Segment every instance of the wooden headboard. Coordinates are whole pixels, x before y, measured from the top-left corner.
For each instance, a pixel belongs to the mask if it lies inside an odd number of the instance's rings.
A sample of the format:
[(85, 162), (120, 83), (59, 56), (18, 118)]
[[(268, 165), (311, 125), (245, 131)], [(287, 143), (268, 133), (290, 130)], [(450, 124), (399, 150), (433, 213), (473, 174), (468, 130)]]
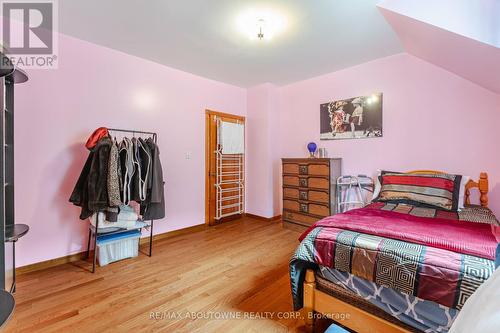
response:
[[(471, 179), (466, 185), (465, 190), (466, 188), (464, 199), (466, 205), (470, 205), (470, 201), (471, 189), (477, 188), (480, 193), (479, 201), (480, 199), (480, 205), (484, 207), (488, 207), (488, 191), (489, 187), (488, 178), (488, 174), (485, 172), (481, 172), (479, 179), (477, 182)], [(415, 170), (407, 172), (409, 174), (442, 174), (446, 172), (431, 170)]]

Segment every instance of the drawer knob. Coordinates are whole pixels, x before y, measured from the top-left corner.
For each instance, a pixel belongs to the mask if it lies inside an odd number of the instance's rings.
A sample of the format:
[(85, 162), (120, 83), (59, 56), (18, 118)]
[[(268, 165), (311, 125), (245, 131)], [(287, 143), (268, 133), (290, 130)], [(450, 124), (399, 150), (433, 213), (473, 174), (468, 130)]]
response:
[(307, 200), (308, 198), (308, 192), (306, 191), (300, 191), (299, 194), (299, 198), (302, 200)]
[(308, 174), (308, 166), (306, 165), (302, 165), (300, 166), (299, 167), (299, 173), (302, 174)]
[(301, 178), (299, 181), (300, 186), (302, 187), (306, 187), (308, 186), (308, 182), (306, 178)]
[(308, 205), (306, 204), (300, 204), (300, 211), (303, 212), (307, 213), (308, 211)]

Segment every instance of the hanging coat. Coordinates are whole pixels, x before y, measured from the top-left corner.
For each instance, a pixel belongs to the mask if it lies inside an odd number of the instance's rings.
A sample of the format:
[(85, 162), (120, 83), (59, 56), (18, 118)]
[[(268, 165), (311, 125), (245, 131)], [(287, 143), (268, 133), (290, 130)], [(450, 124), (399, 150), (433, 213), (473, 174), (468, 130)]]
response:
[(110, 149), (108, 175), (107, 182), (109, 201), (109, 207), (117, 207), (121, 205), (120, 191), (119, 170), (119, 159), (118, 146), (113, 141)]
[(124, 205), (128, 205), (131, 199), (131, 184), (132, 180), (135, 170), (133, 159), (133, 154), (132, 143), (130, 139), (124, 138), (119, 147), (119, 155), (121, 175), (120, 174), (121, 180), (121, 199)]
[(153, 161), (151, 149), (144, 139), (138, 138), (142, 148), (140, 151), (141, 159), (147, 162), (143, 162), (145, 173), (142, 177), (144, 181), (143, 185), (143, 189), (146, 198), (151, 193), (152, 177), (152, 167)]
[(147, 199), (148, 191), (147, 191), (149, 183), (151, 182), (151, 163), (152, 165), (150, 148), (149, 147), (142, 138), (136, 139), (132, 139), (134, 151), (134, 163), (136, 167), (136, 171), (134, 174), (131, 185), (131, 199), (139, 203), (143, 202)]
[(98, 128), (91, 134), (86, 143), (86, 148), (90, 150), (95, 147), (97, 143), (100, 139), (109, 135), (107, 128), (103, 127), (99, 127), (101, 128)]
[(148, 194), (145, 201), (141, 203), (141, 214), (145, 220), (160, 219), (165, 218), (165, 209), (164, 188), (163, 173), (160, 159), (158, 146), (154, 143), (152, 139), (148, 139), (146, 142), (150, 149), (152, 162), (151, 177), (151, 185), (148, 190)]
[(112, 143), (110, 137), (102, 137), (91, 150), (80, 176), (70, 197), (69, 201), (76, 205), (81, 207), (80, 219), (84, 220), (89, 217), (95, 212), (105, 209), (109, 206), (107, 184), (109, 161), (109, 156)]

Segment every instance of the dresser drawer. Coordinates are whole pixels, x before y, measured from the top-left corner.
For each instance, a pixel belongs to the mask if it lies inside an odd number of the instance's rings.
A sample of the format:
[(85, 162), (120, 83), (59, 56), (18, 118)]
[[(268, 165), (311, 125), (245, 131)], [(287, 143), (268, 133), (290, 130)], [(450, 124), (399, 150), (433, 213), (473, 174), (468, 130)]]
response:
[(326, 192), (310, 190), (308, 192), (308, 199), (306, 200), (319, 202), (323, 203), (328, 204), (330, 203), (330, 195)]
[(299, 199), (306, 200), (308, 199), (302, 199), (300, 196), (301, 192), (306, 194), (307, 197), (307, 191), (299, 191), (298, 189), (292, 188), (283, 188), (283, 197), (286, 198)]
[(283, 166), (283, 173), (286, 174), (299, 174), (299, 164), (295, 163), (284, 163)]
[(312, 164), (308, 165), (308, 174), (310, 175), (325, 176), (329, 176), (330, 170), (329, 171), (329, 166), (325, 164)]
[(320, 216), (325, 217), (330, 216), (330, 208), (327, 206), (317, 204), (309, 203), (308, 206), (308, 213), (311, 214)]
[(327, 164), (309, 163), (283, 163), (283, 174), (306, 175), (329, 176), (329, 167)]
[(294, 186), (308, 188), (306, 187), (313, 188), (329, 190), (330, 186), (330, 182), (327, 178), (309, 177), (287, 176), (283, 176), (283, 186)]
[(299, 212), (301, 211), (301, 205), (298, 201), (290, 200), (285, 199), (284, 201), (283, 199), (283, 208), (285, 209), (294, 211)]
[(315, 215), (323, 217), (330, 216), (330, 209), (328, 205), (315, 204), (315, 203), (300, 202), (298, 201), (285, 199), (283, 202), (283, 208), (287, 210), (303, 213)]
[(283, 211), (283, 219), (287, 221), (291, 221), (292, 222), (309, 226), (318, 221), (319, 219), (315, 217), (310, 216), (298, 213), (285, 211), (284, 213)]
[(330, 183), (329, 179), (323, 178), (309, 177), (308, 180), (308, 186), (309, 188), (326, 189), (330, 189)]
[(289, 198), (293, 199), (302, 200), (314, 201), (323, 203), (328, 204), (329, 202), (329, 194), (326, 192), (311, 190), (304, 189), (286, 188), (286, 186), (283, 190), (283, 194), (284, 198)]
[[(299, 181), (299, 177), (293, 176), (284, 176), (283, 179), (283, 185), (293, 186), (297, 186), (298, 188), (300, 182)], [(301, 182), (304, 183), (304, 181)], [(307, 188), (307, 183), (306, 186)]]

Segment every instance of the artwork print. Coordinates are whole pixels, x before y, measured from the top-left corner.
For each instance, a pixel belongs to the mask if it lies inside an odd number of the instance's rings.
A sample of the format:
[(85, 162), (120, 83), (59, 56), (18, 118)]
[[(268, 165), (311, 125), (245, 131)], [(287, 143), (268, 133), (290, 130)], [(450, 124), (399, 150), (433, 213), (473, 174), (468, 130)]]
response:
[(382, 127), (382, 93), (363, 96), (342, 100), (326, 103), (320, 105), (320, 140), (367, 138), (382, 137), (383, 132)]

